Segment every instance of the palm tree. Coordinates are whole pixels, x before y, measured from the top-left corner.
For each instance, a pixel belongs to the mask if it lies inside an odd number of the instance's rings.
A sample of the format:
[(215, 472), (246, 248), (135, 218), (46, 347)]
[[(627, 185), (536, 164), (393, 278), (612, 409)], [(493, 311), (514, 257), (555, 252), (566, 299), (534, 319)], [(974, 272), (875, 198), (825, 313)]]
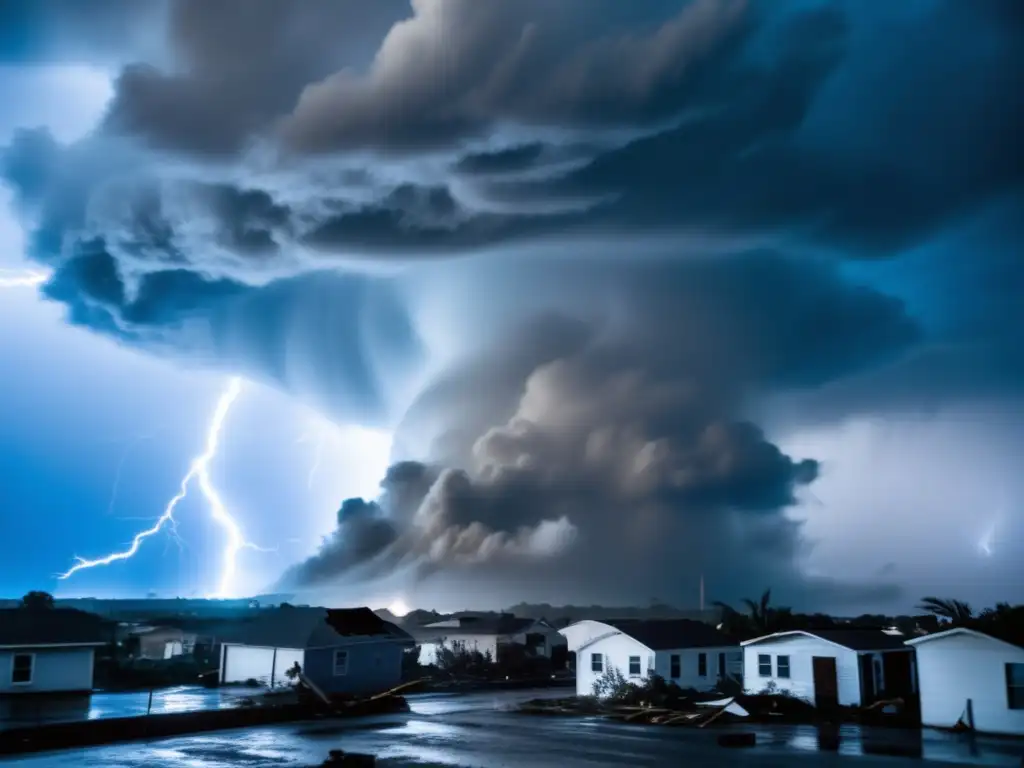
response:
[(748, 610), (744, 613), (721, 601), (711, 603), (722, 611), (723, 629), (733, 635), (745, 635), (750, 637), (768, 634), (784, 629), (793, 622), (792, 610), (788, 608), (775, 608), (771, 606), (771, 588), (763, 593), (758, 601), (747, 598), (742, 601)]
[(960, 600), (928, 596), (923, 598), (918, 606), (918, 609), (949, 620), (953, 625), (963, 625), (971, 622), (976, 618), (970, 604)]
[(771, 633), (775, 610), (770, 606), (771, 598), (771, 588), (765, 590), (758, 603), (746, 597), (743, 601), (747, 607), (751, 621), (757, 629), (766, 633)]

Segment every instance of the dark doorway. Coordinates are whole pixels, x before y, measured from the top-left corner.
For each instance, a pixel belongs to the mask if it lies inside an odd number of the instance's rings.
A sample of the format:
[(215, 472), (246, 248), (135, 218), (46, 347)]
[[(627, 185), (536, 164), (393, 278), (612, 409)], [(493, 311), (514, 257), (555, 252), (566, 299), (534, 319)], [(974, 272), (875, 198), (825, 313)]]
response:
[(862, 654), (858, 656), (860, 682), (861, 696), (861, 703), (863, 707), (872, 703), (878, 698), (874, 683), (873, 664), (873, 657), (868, 654)]
[(718, 655), (718, 675), (719, 679), (724, 679), (726, 676), (727, 665), (726, 664), (726, 654), (721, 651)]
[(832, 657), (820, 657), (814, 656), (812, 660), (813, 679), (815, 696), (815, 705), (820, 711), (838, 708), (838, 685), (836, 659)]
[(554, 644), (551, 650), (551, 664), (553, 669), (558, 670), (569, 668), (569, 652), (566, 644)]
[(884, 693), (886, 698), (892, 698), (901, 697), (908, 700), (914, 694), (914, 690), (912, 662), (913, 652), (901, 651), (896, 651), (882, 654), (885, 688)]

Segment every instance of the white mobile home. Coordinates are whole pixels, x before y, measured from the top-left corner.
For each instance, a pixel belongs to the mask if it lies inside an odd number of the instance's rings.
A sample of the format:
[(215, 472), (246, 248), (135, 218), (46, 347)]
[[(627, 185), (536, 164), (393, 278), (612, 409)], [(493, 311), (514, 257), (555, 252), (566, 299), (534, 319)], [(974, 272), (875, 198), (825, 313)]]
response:
[(866, 705), (883, 698), (911, 695), (916, 691), (913, 653), (909, 653), (902, 637), (890, 635), (881, 630), (852, 628), (780, 632), (743, 642), (744, 656), (744, 690), (750, 693), (759, 693), (765, 690), (786, 691), (820, 708)]
[(0, 609), (0, 695), (90, 693), (93, 687), (95, 650), (107, 642), (107, 632), (103, 619), (74, 609)]
[(569, 650), (576, 653), (576, 680), (577, 696), (592, 695), (595, 682), (609, 670), (617, 669), (628, 679), (638, 682), (653, 673), (685, 689), (710, 690), (722, 679), (731, 676), (740, 678), (742, 674), (742, 654), (737, 643), (708, 624), (687, 619), (668, 619), (664, 620), (585, 620), (570, 625), (559, 631), (566, 637)]
[(971, 629), (955, 628), (906, 641), (916, 652), (920, 691), (922, 725), (934, 727), (954, 727), (960, 721), (967, 726), (984, 733), (1024, 736), (1024, 648)]

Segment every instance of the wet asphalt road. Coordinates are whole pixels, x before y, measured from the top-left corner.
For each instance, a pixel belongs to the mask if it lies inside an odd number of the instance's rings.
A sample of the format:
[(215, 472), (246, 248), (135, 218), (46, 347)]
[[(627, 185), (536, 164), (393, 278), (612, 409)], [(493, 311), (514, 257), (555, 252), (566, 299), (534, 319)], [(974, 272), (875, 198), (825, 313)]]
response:
[[(973, 748), (960, 738), (927, 732), (923, 738), (892, 731), (864, 732), (852, 727), (843, 729), (838, 753), (818, 751), (818, 734), (813, 727), (749, 728), (758, 732), (757, 748), (728, 751), (715, 745), (715, 731), (616, 724), (592, 719), (524, 716), (507, 711), (517, 701), (555, 693), (548, 691), (459, 695), (428, 695), (411, 698), (411, 714), (345, 721), (333, 724), (315, 723), (248, 729), (2, 760), (2, 767), (53, 768), (68, 766), (87, 768), (280, 768), (318, 765), (332, 748), (375, 753), (381, 766), (457, 766), (467, 768), (594, 768), (598, 766), (687, 766), (756, 765), (764, 768), (831, 765), (902, 768), (965, 765), (1021, 766), (1024, 742), (978, 741)], [(912, 745), (915, 740), (925, 760), (867, 754), (884, 743)]]

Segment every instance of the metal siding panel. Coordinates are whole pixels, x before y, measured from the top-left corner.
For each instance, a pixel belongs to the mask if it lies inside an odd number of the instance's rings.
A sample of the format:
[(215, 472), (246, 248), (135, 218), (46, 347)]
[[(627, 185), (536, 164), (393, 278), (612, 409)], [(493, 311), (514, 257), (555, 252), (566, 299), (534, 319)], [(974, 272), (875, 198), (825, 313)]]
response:
[[(306, 661), (305, 674), (327, 693), (346, 694), (366, 694), (382, 692), (401, 683), (403, 646), (393, 642), (373, 643), (360, 643), (306, 651)], [(334, 676), (334, 650), (345, 650), (349, 653), (347, 674)]]
[[(0, 691), (11, 694), (26, 693), (46, 693), (91, 691), (93, 684), (94, 648), (47, 648), (29, 649), (0, 651)], [(28, 684), (14, 685), (10, 682), (14, 656), (21, 653), (30, 653), (34, 655), (32, 682)]]

